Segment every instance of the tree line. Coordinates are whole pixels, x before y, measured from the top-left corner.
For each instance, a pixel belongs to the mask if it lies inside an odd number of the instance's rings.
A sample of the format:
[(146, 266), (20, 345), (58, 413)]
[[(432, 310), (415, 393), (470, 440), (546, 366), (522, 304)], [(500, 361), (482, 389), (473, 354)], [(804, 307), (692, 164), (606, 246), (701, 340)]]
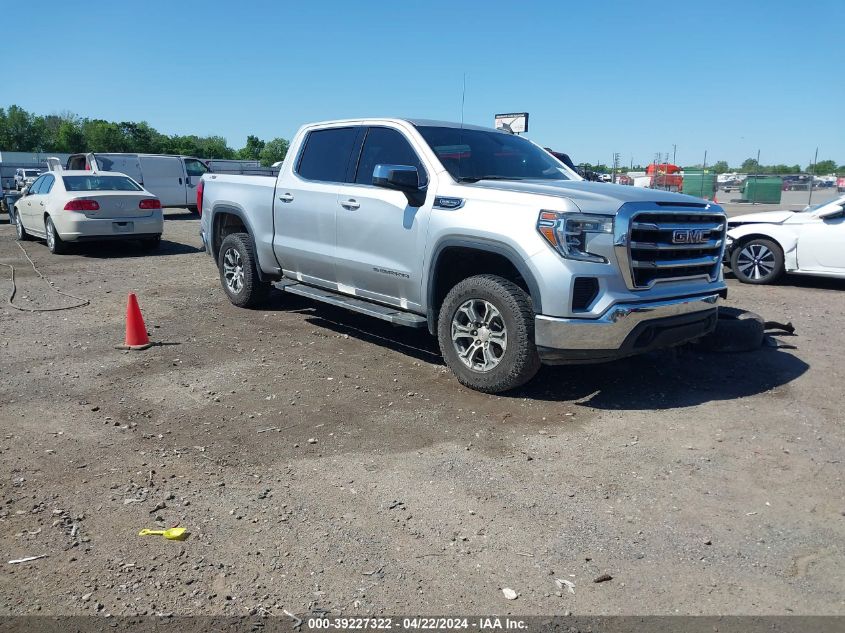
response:
[[(753, 158), (747, 158), (740, 166), (731, 167), (727, 161), (719, 160), (706, 168), (717, 174), (738, 172), (748, 174), (769, 174), (778, 175), (789, 174), (812, 173), (819, 176), (825, 176), (833, 174), (845, 175), (845, 164), (837, 165), (835, 160), (820, 160), (814, 164), (810, 164), (803, 168), (798, 164), (791, 165), (779, 164), (768, 165), (760, 164)], [(604, 164), (592, 165), (588, 163), (578, 165), (583, 166), (588, 170), (603, 173), (610, 173), (613, 169)], [(641, 171), (645, 172), (648, 166), (636, 165), (632, 166), (621, 166), (617, 171), (624, 173)], [(684, 166), (683, 169), (702, 169), (702, 164)]]
[(5, 109), (0, 107), (0, 150), (24, 152), (48, 152), (67, 153), (90, 152), (119, 152), (192, 155), (201, 158), (259, 160), (265, 167), (284, 159), (290, 142), (283, 138), (276, 138), (266, 142), (253, 135), (248, 136), (246, 145), (238, 151), (230, 147), (222, 136), (166, 135), (158, 131), (146, 122), (115, 122), (98, 119), (81, 118), (71, 113), (40, 115), (31, 113), (16, 105), (12, 105)]

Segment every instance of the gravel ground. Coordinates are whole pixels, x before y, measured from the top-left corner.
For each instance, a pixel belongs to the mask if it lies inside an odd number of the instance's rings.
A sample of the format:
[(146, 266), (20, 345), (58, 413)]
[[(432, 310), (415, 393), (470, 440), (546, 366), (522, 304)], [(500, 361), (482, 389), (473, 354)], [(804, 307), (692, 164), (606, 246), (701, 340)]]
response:
[[(184, 211), (169, 210), (161, 252), (152, 257), (133, 247), (90, 245), (64, 257), (51, 256), (39, 241), (23, 244), (41, 270), (62, 290), (92, 299), (88, 307), (61, 312), (26, 313), (0, 307), (0, 550), (0, 614), (196, 614), (297, 613), (734, 614), (845, 614), (845, 512), (842, 349), (845, 338), (845, 282), (790, 279), (775, 287), (749, 287), (730, 281), (730, 303), (796, 326), (797, 335), (754, 353), (713, 355), (684, 348), (599, 366), (545, 369), (526, 389), (499, 398), (468, 391), (453, 380), (428, 336), (281, 294), (264, 310), (245, 311), (228, 304), (211, 261), (200, 250), (197, 219)], [(56, 295), (29, 268), (6, 223), (0, 227), (0, 261), (16, 266), (20, 306), (60, 306), (73, 301)], [(121, 352), (126, 296), (136, 291), (153, 340), (163, 344), (142, 352)], [(183, 543), (138, 534), (139, 529), (180, 525), (191, 532)], [(9, 292), (8, 269), (0, 266), (0, 294)], [(5, 561), (41, 554), (47, 557), (16, 565)]]

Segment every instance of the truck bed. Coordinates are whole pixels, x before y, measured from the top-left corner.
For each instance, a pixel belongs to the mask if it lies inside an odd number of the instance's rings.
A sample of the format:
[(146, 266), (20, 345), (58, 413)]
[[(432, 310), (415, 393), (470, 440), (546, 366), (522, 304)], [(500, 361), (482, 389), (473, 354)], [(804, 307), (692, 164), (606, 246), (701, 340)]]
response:
[[(275, 274), (279, 271), (273, 249), (274, 235), (273, 212), (276, 178), (271, 176), (233, 175), (213, 173), (204, 175), (203, 207), (229, 211), (238, 215), (248, 227), (248, 231), (253, 238), (262, 269), (268, 274)], [(201, 222), (203, 232), (209, 239), (213, 239), (212, 219), (203, 214)]]

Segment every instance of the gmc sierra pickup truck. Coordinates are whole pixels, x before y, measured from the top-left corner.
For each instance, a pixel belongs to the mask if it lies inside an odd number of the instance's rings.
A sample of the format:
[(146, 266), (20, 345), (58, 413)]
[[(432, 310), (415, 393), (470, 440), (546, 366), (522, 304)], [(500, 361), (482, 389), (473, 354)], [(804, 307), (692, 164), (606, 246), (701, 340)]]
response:
[(709, 333), (716, 326), (718, 297), (725, 291), (721, 270), (727, 220), (720, 206), (692, 197), (660, 191), (585, 181), (549, 153), (525, 138), (482, 127), (420, 120), (370, 119), (334, 121), (303, 126), (297, 133), (277, 177), (204, 174), (198, 190), (202, 240), (218, 267), (222, 286), (231, 302), (241, 307), (259, 307), (271, 286), (409, 327), (425, 327), (437, 337), (445, 361), (463, 385), (486, 392), (502, 392), (530, 381), (542, 364), (601, 362), (687, 342)]

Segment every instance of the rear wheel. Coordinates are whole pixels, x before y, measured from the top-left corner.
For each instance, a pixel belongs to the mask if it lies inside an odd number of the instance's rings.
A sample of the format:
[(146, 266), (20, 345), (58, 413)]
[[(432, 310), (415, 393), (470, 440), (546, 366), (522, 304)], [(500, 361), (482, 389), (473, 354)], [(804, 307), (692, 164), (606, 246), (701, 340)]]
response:
[(438, 336), (441, 352), (447, 364), (462, 384), (482, 392), (495, 393), (513, 389), (527, 383), (539, 370), (540, 362), (534, 341), (534, 314), (528, 294), (511, 281), (495, 275), (477, 275), (461, 281), (447, 294), (440, 311), (438, 323)]
[(737, 278), (743, 283), (756, 284), (765, 284), (774, 283), (784, 272), (784, 259), (783, 252), (779, 245), (771, 240), (763, 238), (754, 238), (735, 248), (731, 256), (731, 267)]
[(238, 307), (251, 308), (261, 305), (265, 300), (269, 292), (269, 285), (259, 279), (256, 260), (249, 235), (245, 233), (236, 233), (226, 236), (222, 243), (218, 256), (218, 264), (220, 277), (223, 288), (231, 302)]
[(51, 253), (56, 254), (64, 254), (67, 250), (67, 244), (62, 240), (57, 231), (51, 218), (48, 215), (45, 221), (45, 229), (47, 245)]

